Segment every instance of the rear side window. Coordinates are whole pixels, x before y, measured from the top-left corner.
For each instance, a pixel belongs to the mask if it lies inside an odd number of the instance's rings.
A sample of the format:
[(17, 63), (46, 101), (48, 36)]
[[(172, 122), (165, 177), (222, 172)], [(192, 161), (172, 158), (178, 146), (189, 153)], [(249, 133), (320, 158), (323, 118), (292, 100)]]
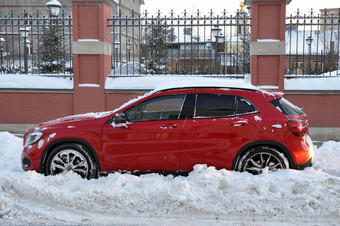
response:
[(237, 97), (237, 109), (236, 113), (237, 115), (248, 114), (256, 113), (257, 111), (257, 109), (246, 99), (242, 97)]
[(301, 109), (290, 102), (284, 98), (280, 98), (272, 100), (269, 102), (272, 104), (279, 110), (284, 114), (287, 115), (303, 115), (304, 113)]
[(234, 96), (229, 95), (211, 94), (198, 94), (197, 96), (195, 114), (196, 117), (220, 117), (231, 116), (235, 115), (236, 109), (236, 97)]

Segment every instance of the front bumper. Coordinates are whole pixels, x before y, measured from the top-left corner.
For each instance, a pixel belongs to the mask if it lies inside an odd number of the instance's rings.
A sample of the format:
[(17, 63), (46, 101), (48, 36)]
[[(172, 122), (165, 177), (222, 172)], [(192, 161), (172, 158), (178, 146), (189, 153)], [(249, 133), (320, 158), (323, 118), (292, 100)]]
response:
[(36, 146), (38, 145), (34, 144), (36, 145), (31, 145), (27, 147), (24, 147), (21, 157), (21, 161), (22, 167), (25, 171), (32, 170), (39, 171), (40, 169), (40, 164), (42, 153), (42, 149), (37, 149)]

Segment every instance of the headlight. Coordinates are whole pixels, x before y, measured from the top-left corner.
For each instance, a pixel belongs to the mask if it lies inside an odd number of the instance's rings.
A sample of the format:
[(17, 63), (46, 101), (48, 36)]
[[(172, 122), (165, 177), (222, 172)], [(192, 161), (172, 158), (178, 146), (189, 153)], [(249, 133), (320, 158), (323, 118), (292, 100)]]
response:
[(36, 142), (43, 136), (43, 132), (39, 131), (34, 131), (30, 133), (29, 133), (26, 138), (25, 142), (25, 146), (27, 146), (32, 144)]

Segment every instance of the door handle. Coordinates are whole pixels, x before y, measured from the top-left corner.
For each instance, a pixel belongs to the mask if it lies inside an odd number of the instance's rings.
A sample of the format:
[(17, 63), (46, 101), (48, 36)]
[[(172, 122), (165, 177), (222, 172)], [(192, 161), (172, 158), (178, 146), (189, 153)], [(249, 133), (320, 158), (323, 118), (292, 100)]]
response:
[(177, 127), (177, 124), (164, 124), (159, 127), (162, 129), (172, 129)]
[(248, 125), (246, 124), (249, 122), (245, 121), (235, 121), (237, 122), (233, 122), (231, 125), (236, 127)]
[(178, 127), (177, 126), (177, 124), (173, 124), (168, 127), (171, 129)]

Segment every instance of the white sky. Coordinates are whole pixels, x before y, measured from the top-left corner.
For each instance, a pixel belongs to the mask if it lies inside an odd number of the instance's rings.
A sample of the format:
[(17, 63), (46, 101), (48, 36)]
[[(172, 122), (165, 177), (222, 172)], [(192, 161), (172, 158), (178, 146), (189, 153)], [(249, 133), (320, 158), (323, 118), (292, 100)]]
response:
[[(148, 10), (148, 12), (153, 13), (157, 12), (159, 8), (159, 10), (164, 14), (168, 16), (172, 8), (177, 15), (182, 12), (186, 9), (189, 13), (194, 12), (198, 9), (206, 14), (211, 8), (217, 14), (221, 15), (221, 13), (225, 8), (229, 14), (234, 14), (239, 7), (241, 0), (144, 0), (145, 4), (142, 8), (142, 10)], [(340, 8), (340, 0), (292, 0), (290, 4), (287, 7), (287, 14), (294, 14), (298, 8), (303, 12), (308, 14), (312, 7), (318, 13), (320, 8)]]

